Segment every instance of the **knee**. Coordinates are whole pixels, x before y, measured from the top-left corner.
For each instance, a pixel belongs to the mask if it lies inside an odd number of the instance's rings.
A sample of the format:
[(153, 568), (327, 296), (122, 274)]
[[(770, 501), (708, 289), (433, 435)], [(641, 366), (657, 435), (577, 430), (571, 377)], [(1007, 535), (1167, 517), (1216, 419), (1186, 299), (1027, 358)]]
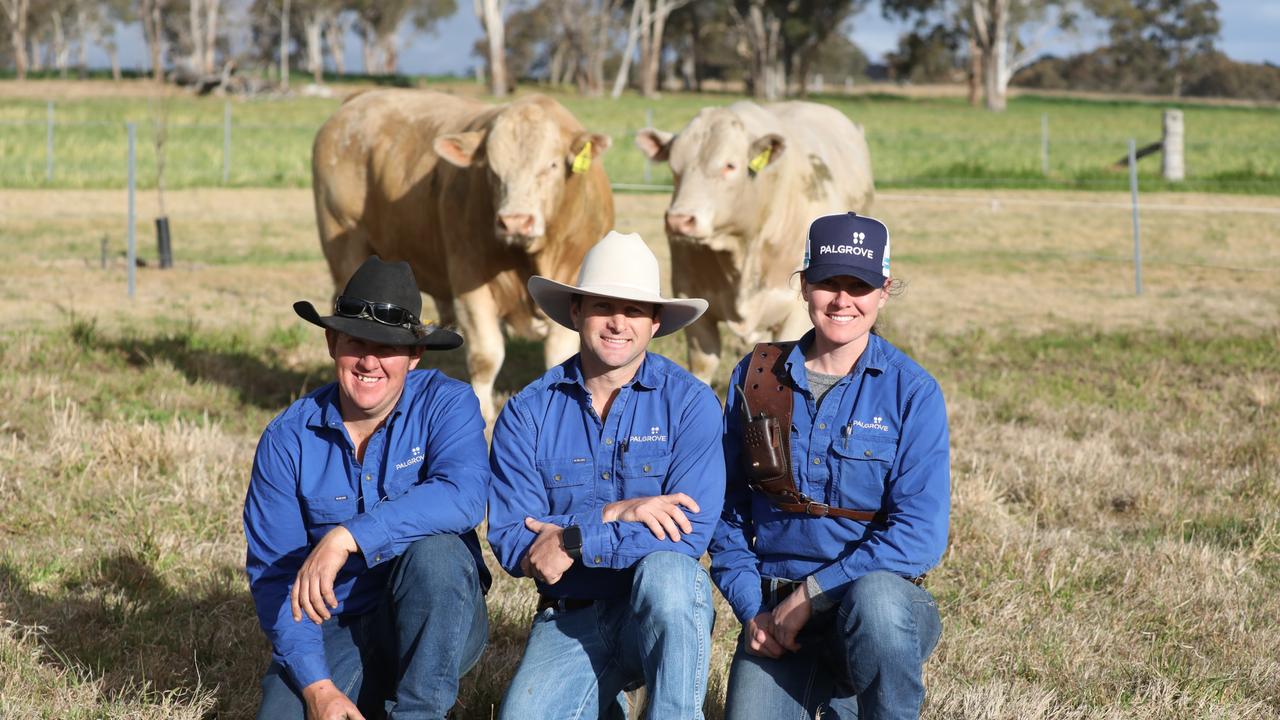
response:
[(645, 616), (657, 619), (666, 618), (683, 619), (703, 608), (710, 609), (711, 605), (709, 576), (697, 560), (683, 554), (672, 552), (656, 552), (647, 556), (637, 564), (632, 596), (635, 609)]
[(450, 534), (443, 534), (424, 537), (412, 543), (399, 559), (396, 574), (402, 581), (407, 580), (414, 583), (421, 581), (436, 583), (443, 581), (458, 582), (475, 575), (475, 561), (470, 551), (459, 536)]
[(841, 619), (846, 638), (860, 645), (884, 648), (916, 644), (916, 631), (912, 605), (917, 599), (913, 596), (920, 590), (906, 580), (889, 572), (875, 571), (853, 582), (841, 605)]

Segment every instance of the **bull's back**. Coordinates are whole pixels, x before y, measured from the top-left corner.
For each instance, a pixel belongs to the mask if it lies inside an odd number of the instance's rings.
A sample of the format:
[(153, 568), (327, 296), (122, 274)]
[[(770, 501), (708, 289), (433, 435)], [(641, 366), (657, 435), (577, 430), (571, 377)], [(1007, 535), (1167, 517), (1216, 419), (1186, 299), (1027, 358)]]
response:
[(462, 130), (487, 108), (483, 104), (440, 93), (410, 90), (383, 90), (367, 92), (346, 101), (319, 130), (312, 150), (313, 187), (320, 240), (336, 282), (340, 287), (367, 255), (376, 253), (387, 260), (404, 260), (415, 266), (415, 274), (423, 291), (433, 295), (447, 294), (447, 278), (441, 273), (419, 271), (425, 257), (440, 257), (439, 217), (434, 197), (439, 195), (443, 167), (431, 146), (438, 135)]
[(837, 109), (818, 103), (796, 101), (773, 104), (768, 107), (785, 127), (788, 135), (800, 141), (808, 152), (821, 159), (821, 167), (815, 167), (816, 172), (830, 174), (828, 203), (834, 208), (864, 212), (869, 208), (874, 197), (874, 183), (869, 151), (863, 129)]

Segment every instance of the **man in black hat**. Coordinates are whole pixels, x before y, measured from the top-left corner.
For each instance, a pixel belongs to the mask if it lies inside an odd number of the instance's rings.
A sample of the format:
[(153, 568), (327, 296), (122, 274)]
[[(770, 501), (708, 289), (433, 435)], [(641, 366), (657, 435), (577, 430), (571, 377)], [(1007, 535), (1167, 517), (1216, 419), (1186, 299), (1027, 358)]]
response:
[(423, 350), (450, 350), (463, 344), (461, 336), (420, 321), (421, 297), (407, 263), (384, 263), (375, 255), (356, 271), (328, 316), (322, 318), (310, 303), (298, 302), (293, 307), (300, 317), (324, 328), (337, 379), (294, 403), (270, 423), (259, 441), (244, 509), (248, 576), (259, 620), (272, 646), (272, 661), (264, 677), (259, 719), (302, 718), (321, 720), (387, 715), (391, 718), (443, 718), (455, 702), (459, 678), (476, 663), (487, 640), (488, 624), (484, 596), (490, 582), (474, 529), (483, 519), (489, 475), (483, 420), (472, 388), (435, 370), (415, 370)]

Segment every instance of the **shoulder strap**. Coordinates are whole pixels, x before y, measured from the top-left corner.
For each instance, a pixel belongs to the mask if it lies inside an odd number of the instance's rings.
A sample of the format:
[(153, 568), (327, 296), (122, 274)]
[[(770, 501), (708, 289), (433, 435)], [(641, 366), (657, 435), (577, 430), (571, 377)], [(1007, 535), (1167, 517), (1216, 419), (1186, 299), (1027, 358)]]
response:
[(774, 481), (752, 487), (764, 493), (777, 510), (806, 514), (819, 517), (829, 516), (865, 522), (885, 523), (888, 515), (882, 511), (855, 510), (836, 507), (814, 501), (796, 488), (791, 471), (792, 467), (790, 441), (793, 406), (793, 395), (785, 365), (786, 360), (796, 342), (758, 343), (753, 350), (746, 377), (743, 381), (743, 394), (749, 414), (753, 417), (763, 415), (775, 418), (782, 436), (779, 441), (786, 460), (787, 473)]

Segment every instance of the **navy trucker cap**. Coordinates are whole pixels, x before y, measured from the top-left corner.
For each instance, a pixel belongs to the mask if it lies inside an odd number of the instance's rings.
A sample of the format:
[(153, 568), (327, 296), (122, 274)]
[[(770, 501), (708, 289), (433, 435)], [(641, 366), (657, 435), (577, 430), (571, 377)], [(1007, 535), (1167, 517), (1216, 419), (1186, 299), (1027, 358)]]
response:
[(803, 268), (805, 280), (813, 284), (841, 275), (852, 276), (874, 287), (882, 287), (890, 275), (890, 239), (887, 227), (877, 219), (849, 212), (821, 216), (812, 221), (809, 227)]

